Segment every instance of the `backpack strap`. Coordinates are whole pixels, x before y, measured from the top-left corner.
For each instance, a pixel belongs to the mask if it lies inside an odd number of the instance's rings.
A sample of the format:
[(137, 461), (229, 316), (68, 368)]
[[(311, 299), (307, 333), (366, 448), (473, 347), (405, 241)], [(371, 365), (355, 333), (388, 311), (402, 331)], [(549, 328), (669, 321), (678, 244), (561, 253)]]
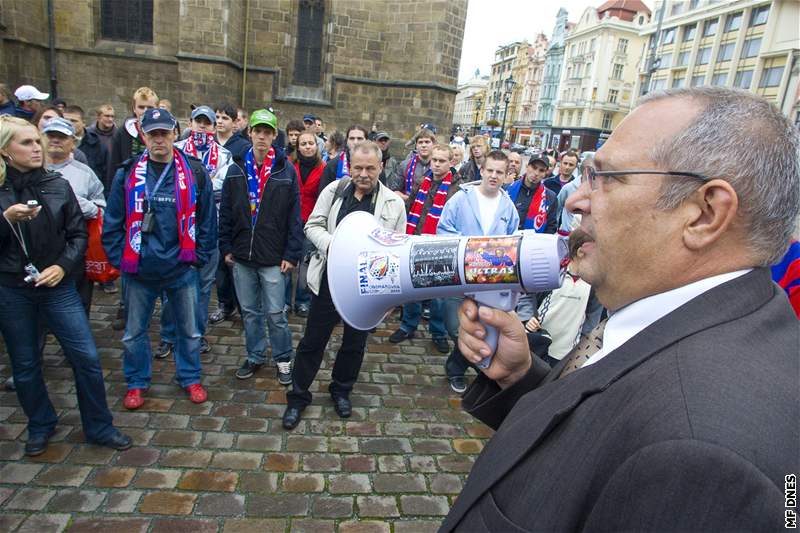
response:
[(338, 199), (342, 197), (346, 188), (351, 182), (351, 177), (347, 177), (339, 180), (336, 188), (333, 202), (335, 203)]

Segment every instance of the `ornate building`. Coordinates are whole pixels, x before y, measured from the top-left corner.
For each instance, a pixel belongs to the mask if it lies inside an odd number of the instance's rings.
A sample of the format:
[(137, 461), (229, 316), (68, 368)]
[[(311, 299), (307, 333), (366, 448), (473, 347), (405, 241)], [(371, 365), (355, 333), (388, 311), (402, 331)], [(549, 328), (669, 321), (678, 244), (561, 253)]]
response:
[(456, 95), (453, 118), (453, 127), (458, 128), (462, 131), (471, 134), (477, 131), (482, 115), (481, 111), (483, 107), (483, 97), (486, 88), (489, 82), (489, 76), (482, 76), (477, 69), (473, 78), (458, 86), (458, 94)]
[(522, 91), (520, 103), (513, 118), (512, 131), (512, 140), (517, 143), (526, 145), (541, 146), (542, 140), (541, 135), (533, 135), (532, 125), (537, 113), (537, 105), (539, 97), (548, 45), (547, 37), (543, 34), (538, 34), (529, 50), (528, 59), (522, 82)]

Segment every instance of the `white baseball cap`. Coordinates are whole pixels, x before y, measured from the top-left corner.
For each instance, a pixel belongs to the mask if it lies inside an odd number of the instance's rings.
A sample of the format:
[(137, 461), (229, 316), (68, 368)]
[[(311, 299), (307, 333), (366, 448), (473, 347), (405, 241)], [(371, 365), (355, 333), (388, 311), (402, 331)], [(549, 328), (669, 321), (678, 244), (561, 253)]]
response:
[(23, 85), (16, 89), (14, 94), (18, 101), (41, 100), (47, 100), (49, 97), (49, 93), (43, 93), (35, 87), (31, 85)]

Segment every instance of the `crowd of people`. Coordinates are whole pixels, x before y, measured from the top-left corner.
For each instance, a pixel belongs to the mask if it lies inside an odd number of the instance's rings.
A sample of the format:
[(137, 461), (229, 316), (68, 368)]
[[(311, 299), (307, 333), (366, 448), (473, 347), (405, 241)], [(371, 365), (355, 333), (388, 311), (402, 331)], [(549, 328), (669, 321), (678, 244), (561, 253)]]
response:
[[(503, 236), (522, 230), (569, 236), (571, 265), (580, 265), (586, 236), (576, 230), (581, 215), (566, 207), (593, 169), (592, 155), (544, 150), (528, 157), (513, 151), (490, 150), (488, 136), (473, 135), (466, 145), (443, 143), (434, 124), (419, 124), (403, 158), (391, 155), (392, 134), (359, 125), (327, 134), (323, 120), (310, 113), (281, 125), (271, 107), (247, 111), (230, 103), (192, 106), (188, 127), (182, 130), (168, 102), (147, 86), (138, 88), (131, 97), (130, 113), (118, 126), (114, 106), (98, 105), (90, 125), (81, 106), (53, 99), (32, 86), (21, 86), (13, 94), (0, 84), (0, 203), (6, 222), (0, 225), (0, 295), (14, 306), (0, 306), (0, 327), (10, 356), (13, 376), (6, 386), (15, 387), (29, 422), (28, 455), (43, 453), (57, 420), (42, 377), (41, 355), (47, 331), (55, 335), (75, 369), (80, 410), (87, 439), (119, 449), (131, 446), (131, 440), (113, 427), (96, 350), (88, 322), (94, 283), (84, 274), (83, 255), (87, 245), (86, 221), (102, 217), (102, 245), (109, 263), (121, 271), (120, 281), (103, 283), (102, 291), (120, 296), (114, 329), (123, 330), (124, 407), (133, 411), (143, 406), (152, 377), (152, 358), (175, 357), (175, 381), (195, 404), (208, 400), (202, 381), (201, 354), (211, 351), (207, 329), (240, 313), (247, 356), (234, 376), (249, 380), (272, 360), (278, 382), (288, 387), (283, 427), (295, 429), (312, 397), (310, 390), (334, 328), (342, 320), (331, 299), (325, 267), (332, 234), (345, 215), (357, 211), (370, 212), (384, 229), (410, 235)], [(551, 292), (523, 295), (516, 310), (531, 349), (547, 366), (556, 366), (607, 314), (578, 268), (570, 266), (563, 286)], [(424, 319), (436, 350), (448, 356), (444, 365), (450, 388), (460, 394), (467, 390), (466, 370), (475, 363), (462, 355), (459, 343), (459, 310), (464, 298), (438, 298), (403, 305), (400, 326), (388, 339), (395, 344), (411, 339)], [(350, 395), (360, 370), (369, 333), (346, 325), (333, 367), (329, 392), (338, 416), (348, 418), (352, 411)], [(161, 302), (160, 341), (153, 351), (148, 334), (157, 299)], [(308, 321), (301, 340), (294, 346), (288, 323), (289, 312)], [(218, 308), (209, 310), (215, 285)]]

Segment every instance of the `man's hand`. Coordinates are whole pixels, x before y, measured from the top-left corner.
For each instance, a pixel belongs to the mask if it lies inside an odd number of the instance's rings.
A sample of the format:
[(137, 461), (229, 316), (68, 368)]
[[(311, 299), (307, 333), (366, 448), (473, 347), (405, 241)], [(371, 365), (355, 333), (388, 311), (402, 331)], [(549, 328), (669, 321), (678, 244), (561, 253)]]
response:
[(46, 286), (52, 288), (59, 284), (65, 275), (64, 269), (58, 265), (52, 265), (41, 271), (39, 279), (35, 282), (35, 287)]
[(280, 269), (281, 273), (285, 273), (294, 270), (295, 266), (294, 264), (288, 261), (284, 260), (282, 260), (280, 267)]
[(494, 381), (502, 388), (507, 388), (525, 375), (531, 366), (531, 355), (524, 327), (515, 314), (501, 311), (484, 306), (479, 307), (473, 300), (466, 298), (459, 310), (459, 329), (458, 342), (461, 353), (469, 361), (476, 364), (486, 357), (492, 355), (490, 347), (484, 340), (486, 336), (486, 329), (481, 321), (498, 329), (498, 341), (497, 350), (492, 359), (490, 366), (482, 371), (488, 378)]
[(526, 330), (531, 332), (535, 332), (541, 329), (541, 324), (536, 317), (532, 317), (530, 320), (525, 323), (525, 328)]
[(232, 267), (235, 263), (232, 253), (229, 253), (225, 255), (224, 260), (227, 266), (228, 266)]

